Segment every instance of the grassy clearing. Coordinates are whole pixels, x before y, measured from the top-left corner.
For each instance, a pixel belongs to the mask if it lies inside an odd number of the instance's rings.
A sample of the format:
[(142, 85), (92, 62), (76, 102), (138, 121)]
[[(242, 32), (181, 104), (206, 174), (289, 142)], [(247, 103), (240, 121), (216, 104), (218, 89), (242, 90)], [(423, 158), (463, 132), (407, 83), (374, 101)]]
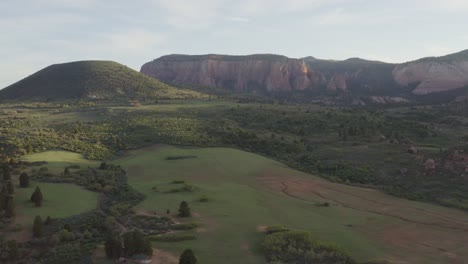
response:
[[(47, 216), (54, 218), (63, 218), (78, 214), (95, 209), (97, 206), (98, 198), (98, 194), (84, 189), (78, 186), (70, 184), (36, 183), (32, 181), (30, 188), (17, 188), (15, 196), (17, 219), (16, 223), (20, 229), (26, 229), (28, 232), (32, 224), (35, 216), (39, 215), (45, 220)], [(43, 194), (44, 199), (42, 207), (36, 207), (29, 200), (36, 186), (39, 186)]]
[[(279, 163), (255, 154), (227, 148), (182, 148), (160, 145), (135, 151), (115, 162), (128, 169), (130, 184), (148, 197), (137, 209), (164, 214), (168, 208), (174, 216), (181, 201), (187, 200), (192, 209), (193, 217), (189, 219), (177, 219), (183, 222), (198, 222), (202, 225), (195, 231), (180, 231), (185, 235), (196, 235), (198, 239), (171, 243), (163, 242), (153, 242), (156, 247), (178, 254), (186, 248), (193, 248), (202, 263), (219, 263), (220, 258), (226, 263), (238, 263), (241, 255), (244, 263), (265, 263), (259, 247), (264, 235), (258, 231), (269, 225), (281, 225), (310, 231), (322, 238), (336, 243), (346, 249), (358, 260), (384, 259), (398, 261), (414, 261), (410, 263), (445, 263), (453, 256), (457, 259), (467, 259), (468, 255), (459, 247), (464, 243), (468, 243), (465, 232), (451, 227), (467, 228), (468, 214), (459, 211), (395, 198), (377, 191), (330, 183), (319, 178), (292, 170)], [(172, 187), (174, 181), (182, 181), (195, 187), (195, 192), (165, 192)], [(170, 156), (197, 156), (192, 159), (166, 160)], [(317, 206), (317, 202), (330, 201), (331, 207)], [(205, 202), (200, 202), (201, 197), (210, 198)], [(448, 239), (441, 243), (440, 237)], [(441, 255), (441, 248), (447, 251)]]
[(99, 162), (95, 161), (91, 161), (87, 159), (81, 154), (76, 153), (67, 151), (45, 151), (47, 152), (36, 153), (23, 156), (22, 160), (29, 162), (42, 162), (44, 161), (49, 163), (43, 166), (47, 167), (51, 171), (55, 173), (62, 172), (64, 168), (71, 165), (90, 166), (94, 166)]

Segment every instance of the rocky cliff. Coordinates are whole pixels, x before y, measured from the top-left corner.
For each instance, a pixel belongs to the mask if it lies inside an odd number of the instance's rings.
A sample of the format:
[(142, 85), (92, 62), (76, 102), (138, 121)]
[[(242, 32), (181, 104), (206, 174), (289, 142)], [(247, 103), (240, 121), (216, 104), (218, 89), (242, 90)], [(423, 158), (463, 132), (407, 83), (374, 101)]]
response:
[(407, 87), (415, 86), (412, 92), (417, 95), (424, 95), (432, 93), (451, 91), (452, 90), (468, 86), (468, 58), (465, 56), (468, 51), (464, 51), (455, 56), (457, 54), (454, 54), (438, 58), (428, 58), (396, 66), (393, 71), (393, 75), (396, 82), (402, 86)]
[(226, 88), (240, 92), (255, 90), (276, 91), (291, 91), (317, 89), (322, 86), (326, 85), (326, 80), (322, 74), (311, 69), (303, 60), (274, 55), (229, 56), (215, 55), (197, 56), (175, 55), (170, 55), (159, 58), (142, 66), (141, 72), (152, 77), (172, 83), (177, 84), (185, 84), (212, 87)]
[(186, 55), (173, 55), (165, 56), (145, 64), (141, 69), (142, 73), (169, 83), (224, 88), (239, 92), (254, 91), (282, 92), (287, 91), (327, 91), (340, 92), (345, 91), (349, 93), (361, 96), (385, 96), (408, 97), (444, 92), (450, 92), (468, 86), (468, 50), (441, 57), (432, 57), (402, 64), (392, 64), (376, 61), (371, 61), (355, 58), (342, 61), (322, 60), (311, 57), (299, 59), (293, 59), (276, 55), (261, 55), (239, 56), (211, 55), (190, 56)]

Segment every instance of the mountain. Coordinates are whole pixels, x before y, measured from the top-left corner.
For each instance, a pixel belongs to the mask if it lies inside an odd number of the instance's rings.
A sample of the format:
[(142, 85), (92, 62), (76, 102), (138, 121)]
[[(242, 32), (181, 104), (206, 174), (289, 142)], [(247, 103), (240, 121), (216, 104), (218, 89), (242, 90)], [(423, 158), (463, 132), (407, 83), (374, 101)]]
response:
[(416, 87), (411, 91), (417, 95), (424, 95), (441, 92), (446, 92), (468, 86), (468, 49), (461, 52), (440, 57), (429, 57), (396, 66), (393, 71), (393, 75), (396, 82), (404, 87), (412, 86)]
[(315, 93), (324, 93), (345, 94), (357, 97), (377, 98), (377, 101), (393, 101), (402, 102), (408, 99), (427, 98), (429, 94), (434, 97), (441, 97), (435, 94), (449, 94), (450, 99), (466, 94), (466, 87), (468, 87), (468, 50), (441, 57), (431, 57), (400, 64), (396, 64), (353, 58), (341, 61), (317, 59), (313, 57), (306, 57), (298, 60), (277, 55), (264, 54), (241, 56), (215, 55), (168, 55), (144, 64), (141, 69), (142, 73), (172, 84), (192, 85), (216, 88), (222, 88), (237, 92), (264, 92), (268, 93), (281, 92), (308, 91)]
[(254, 90), (277, 91), (289, 91), (313, 89), (322, 85), (325, 81), (323, 75), (309, 68), (303, 60), (295, 59), (291, 59), (283, 56), (266, 54), (258, 54), (260, 55), (240, 56), (208, 55), (195, 56), (181, 55), (171, 55), (162, 57), (146, 64), (142, 66), (141, 72), (149, 76), (176, 84), (194, 84), (207, 87), (221, 87), (240, 92), (244, 92)]
[(53, 100), (87, 98), (92, 99), (111, 99), (124, 98), (143, 99), (186, 98), (197, 97), (201, 94), (191, 91), (178, 89), (142, 74), (116, 62), (108, 61), (79, 61), (52, 65), (41, 70), (18, 82), (0, 90), (0, 99), (7, 100)]

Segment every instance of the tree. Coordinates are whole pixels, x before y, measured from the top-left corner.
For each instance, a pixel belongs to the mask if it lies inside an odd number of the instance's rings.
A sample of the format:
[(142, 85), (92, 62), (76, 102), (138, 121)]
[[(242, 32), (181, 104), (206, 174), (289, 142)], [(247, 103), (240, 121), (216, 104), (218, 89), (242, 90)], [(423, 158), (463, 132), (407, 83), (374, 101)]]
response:
[(8, 193), (6, 187), (5, 183), (4, 185), (3, 183), (2, 188), (0, 192), (0, 211), (5, 209), (6, 207)]
[(190, 249), (186, 249), (181, 255), (179, 259), (179, 264), (195, 264), (197, 263), (197, 259), (194, 254), (192, 250)]
[(26, 172), (22, 172), (24, 173), (21, 173), (20, 178), (19, 176), (20, 186), (21, 188), (25, 188), (29, 187), (29, 176)]
[(148, 256), (152, 256), (152, 249), (151, 242), (147, 239), (145, 238), (144, 234), (138, 231), (132, 231), (127, 233), (126, 232), (123, 236), (124, 250), (124, 255), (127, 256), (132, 256), (138, 254), (144, 254)]
[(43, 234), (43, 224), (42, 220), (40, 216), (36, 216), (34, 220), (33, 227), (33, 236), (37, 238), (41, 237)]
[(7, 181), (6, 184), (7, 193), (10, 195), (14, 194), (14, 186), (11, 180), (9, 181)]
[(122, 245), (120, 240), (119, 237), (111, 236), (109, 236), (106, 241), (105, 244), (105, 250), (107, 258), (113, 259), (117, 259), (121, 257), (122, 255)]
[(13, 261), (18, 259), (19, 257), (19, 251), (18, 244), (16, 240), (11, 240), (7, 242), (8, 250), (8, 258)]
[(8, 195), (6, 198), (5, 211), (5, 216), (9, 218), (15, 216), (15, 211), (14, 200), (12, 195)]
[(41, 191), (39, 187), (37, 186), (34, 192), (31, 196), (30, 200), (34, 203), (36, 207), (40, 207), (42, 206), (43, 196)]
[(71, 226), (67, 223), (68, 224), (65, 224), (63, 228), (68, 231), (71, 232), (72, 230)]
[(67, 166), (64, 170), (64, 174), (65, 176), (69, 176), (70, 174), (69, 168)]
[(2, 168), (3, 172), (3, 177), (4, 181), (8, 181), (11, 180), (11, 174), (10, 169), (8, 164), (3, 164)]
[(191, 216), (191, 212), (190, 207), (189, 207), (187, 202), (186, 201), (182, 201), (179, 208), (179, 216), (182, 217), (189, 217)]
[(51, 224), (52, 220), (50, 216), (47, 216), (45, 221), (44, 224), (47, 225)]

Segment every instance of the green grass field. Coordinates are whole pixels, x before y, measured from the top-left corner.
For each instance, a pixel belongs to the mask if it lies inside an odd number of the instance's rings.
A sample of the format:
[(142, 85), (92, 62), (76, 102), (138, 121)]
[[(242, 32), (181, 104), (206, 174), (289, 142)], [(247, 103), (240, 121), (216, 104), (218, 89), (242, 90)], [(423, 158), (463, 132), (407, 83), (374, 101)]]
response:
[(32, 162), (40, 162), (45, 161), (49, 163), (43, 166), (46, 167), (52, 172), (56, 173), (63, 172), (64, 168), (71, 165), (90, 166), (95, 166), (98, 162), (85, 159), (81, 154), (71, 152), (67, 151), (45, 151), (47, 152), (36, 153), (23, 156), (22, 159), (23, 161)]
[[(14, 228), (19, 232), (13, 233), (20, 241), (22, 237), (30, 237), (32, 224), (35, 216), (40, 215), (44, 221), (48, 215), (52, 218), (62, 218), (75, 215), (92, 210), (97, 208), (98, 198), (98, 194), (84, 189), (78, 186), (70, 184), (40, 183), (32, 182), (29, 188), (17, 188), (15, 193), (16, 215), (17, 215)], [(29, 200), (36, 186), (39, 186), (43, 195), (43, 205), (40, 207), (36, 207)]]
[[(359, 261), (381, 259), (404, 263), (443, 263), (467, 260), (468, 254), (462, 247), (468, 243), (468, 214), (455, 210), (391, 197), (378, 191), (336, 184), (287, 168), (282, 164), (255, 154), (227, 148), (184, 148), (162, 145), (134, 151), (113, 163), (123, 165), (129, 172), (129, 183), (139, 191), (147, 195), (147, 199), (137, 206), (137, 212), (164, 214), (168, 208), (174, 216), (182, 199), (188, 201), (193, 213), (193, 218), (177, 220), (185, 222), (196, 222), (202, 224), (197, 230), (184, 232), (198, 236), (196, 240), (180, 242), (155, 242), (153, 246), (172, 252), (177, 255), (186, 248), (193, 248), (201, 263), (238, 263), (241, 255), (243, 263), (265, 263), (259, 246), (264, 236), (261, 231), (267, 226), (280, 224), (295, 228), (311, 231), (325, 240), (332, 241), (346, 249)], [(180, 188), (179, 184), (172, 184), (173, 180), (182, 180), (195, 187), (195, 191), (168, 193), (168, 190)], [(166, 157), (195, 156), (189, 159), (166, 160)], [(317, 206), (317, 202), (330, 202), (330, 207)], [(208, 197), (208, 202), (197, 201), (203, 196)]]

